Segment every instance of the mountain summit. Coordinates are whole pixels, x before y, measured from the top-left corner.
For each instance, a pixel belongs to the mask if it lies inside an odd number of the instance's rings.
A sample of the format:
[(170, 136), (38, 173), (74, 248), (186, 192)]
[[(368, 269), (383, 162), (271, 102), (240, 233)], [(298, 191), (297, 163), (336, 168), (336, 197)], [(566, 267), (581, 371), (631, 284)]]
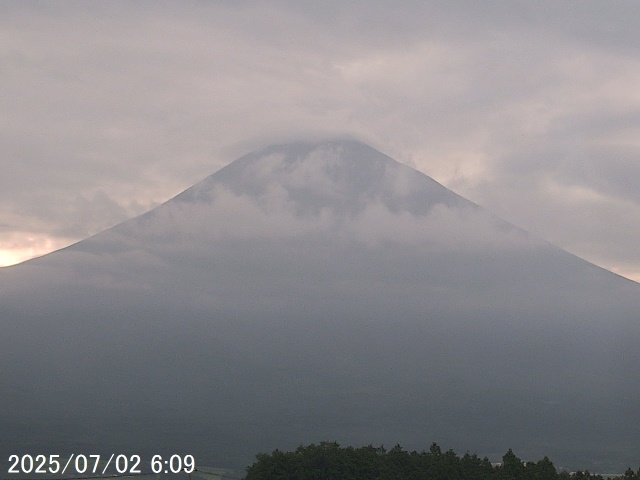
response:
[(401, 209), (416, 213), (425, 213), (434, 203), (455, 204), (460, 198), (425, 175), (398, 162), (368, 146), (355, 141), (336, 141), (317, 144), (301, 143), (272, 146), (241, 158), (199, 184), (177, 197), (181, 200), (210, 200), (211, 190), (222, 185), (235, 193), (259, 198), (264, 197), (275, 189), (281, 190), (301, 213), (315, 213), (325, 208), (333, 208), (337, 213), (348, 212), (356, 214), (372, 201), (381, 202), (391, 209)]
[(0, 271), (0, 301), (4, 331), (0, 359), (5, 369), (0, 388), (6, 407), (0, 417), (0, 429), (10, 434), (6, 451), (112, 451), (193, 453), (201, 465), (242, 466), (256, 453), (329, 439), (348, 444), (397, 444), (421, 450), (432, 442), (499, 458), (509, 447), (532, 459), (548, 455), (561, 465), (600, 471), (636, 463), (640, 440), (634, 423), (640, 413), (639, 286), (592, 265), (501, 220), (416, 171), (354, 140), (272, 146), (241, 158), (152, 211), (53, 254)]

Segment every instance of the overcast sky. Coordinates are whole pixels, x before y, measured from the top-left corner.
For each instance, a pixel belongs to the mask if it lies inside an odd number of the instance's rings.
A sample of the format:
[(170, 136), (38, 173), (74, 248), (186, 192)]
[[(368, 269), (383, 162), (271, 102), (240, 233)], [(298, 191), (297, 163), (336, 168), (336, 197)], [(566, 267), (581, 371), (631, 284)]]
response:
[(181, 2), (14, 2), (0, 2), (0, 265), (15, 263), (68, 245), (154, 207), (247, 152), (264, 145), (302, 138), (349, 134), (414, 167), (476, 203), (583, 258), (640, 282), (640, 45), (640, 4), (631, 1), (531, 2), (285, 2), (203, 1)]

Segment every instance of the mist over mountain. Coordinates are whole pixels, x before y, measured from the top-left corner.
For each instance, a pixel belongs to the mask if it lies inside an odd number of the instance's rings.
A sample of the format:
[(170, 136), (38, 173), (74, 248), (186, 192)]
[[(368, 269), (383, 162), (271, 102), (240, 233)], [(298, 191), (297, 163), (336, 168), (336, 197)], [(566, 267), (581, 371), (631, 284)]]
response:
[(640, 465), (640, 350), (640, 286), (582, 260), (503, 221), (418, 172), (361, 143), (344, 140), (272, 146), (239, 159), (154, 210), (50, 255), (0, 270), (0, 317), (3, 326), (0, 428), (3, 452), (192, 453), (201, 464), (240, 467), (251, 462), (255, 453), (329, 439), (352, 445), (373, 444), (421, 449), (435, 441), (445, 447), (499, 458), (510, 447), (524, 458), (551, 457), (556, 464), (600, 471)]

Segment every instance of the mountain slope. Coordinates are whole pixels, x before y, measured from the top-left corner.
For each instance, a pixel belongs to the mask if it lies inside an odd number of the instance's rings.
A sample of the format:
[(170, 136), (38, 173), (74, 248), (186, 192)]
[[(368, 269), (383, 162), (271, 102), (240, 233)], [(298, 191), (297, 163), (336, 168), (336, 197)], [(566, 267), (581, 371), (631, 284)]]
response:
[(640, 444), (634, 421), (640, 412), (639, 286), (583, 261), (500, 220), (423, 175), (358, 142), (277, 145), (243, 157), (154, 210), (59, 252), (0, 271), (0, 301), (5, 332), (0, 355), (6, 370), (0, 390), (8, 406), (1, 430), (14, 432), (20, 445), (93, 449), (195, 453), (200, 463), (233, 466), (247, 464), (256, 452), (328, 439), (349, 443), (400, 443), (409, 448), (423, 448), (432, 442), (498, 457), (511, 446), (524, 457), (549, 455), (557, 462), (603, 471), (599, 463), (610, 459), (612, 468), (640, 462), (634, 455)]

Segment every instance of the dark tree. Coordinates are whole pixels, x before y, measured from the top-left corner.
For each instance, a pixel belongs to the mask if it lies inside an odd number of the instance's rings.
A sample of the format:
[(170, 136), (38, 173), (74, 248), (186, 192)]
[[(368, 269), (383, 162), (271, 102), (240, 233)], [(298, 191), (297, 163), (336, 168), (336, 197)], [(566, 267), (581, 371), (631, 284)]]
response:
[[(383, 447), (366, 446), (358, 448), (342, 447), (336, 442), (322, 442), (299, 447), (293, 452), (283, 452), (277, 449), (270, 454), (257, 454), (255, 463), (247, 468), (246, 480), (604, 480), (601, 476), (580, 471), (572, 474), (565, 472), (558, 473), (552, 462), (546, 456), (541, 461), (524, 463), (510, 448), (503, 457), (503, 463), (494, 468), (487, 458), (481, 459), (477, 456), (465, 453), (461, 458), (451, 450), (445, 452), (434, 442), (428, 451), (416, 452), (407, 452), (398, 444), (388, 451)], [(636, 473), (630, 468), (616, 480), (640, 480), (640, 469)]]

